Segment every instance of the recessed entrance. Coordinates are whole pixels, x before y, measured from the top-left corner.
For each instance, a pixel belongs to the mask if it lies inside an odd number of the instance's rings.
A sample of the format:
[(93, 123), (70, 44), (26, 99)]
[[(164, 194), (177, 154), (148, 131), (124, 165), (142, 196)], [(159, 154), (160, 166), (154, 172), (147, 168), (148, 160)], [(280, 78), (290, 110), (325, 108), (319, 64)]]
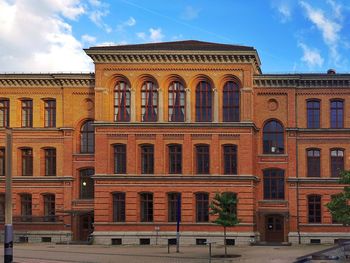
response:
[(82, 241), (88, 241), (89, 234), (90, 235), (93, 231), (93, 227), (94, 217), (93, 213), (88, 213), (79, 216), (79, 240)]
[(266, 242), (284, 242), (284, 217), (281, 215), (266, 215), (265, 218), (265, 238)]

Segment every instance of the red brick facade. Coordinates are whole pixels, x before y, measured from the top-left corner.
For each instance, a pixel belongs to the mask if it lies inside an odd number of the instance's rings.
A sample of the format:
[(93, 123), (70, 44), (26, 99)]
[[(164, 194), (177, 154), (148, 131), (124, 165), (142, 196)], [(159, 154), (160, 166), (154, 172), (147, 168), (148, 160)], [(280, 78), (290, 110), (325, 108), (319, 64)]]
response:
[[(254, 48), (189, 41), (169, 43), (90, 48), (85, 51), (95, 61), (95, 74), (0, 75), (0, 98), (9, 100), (9, 125), (13, 131), (13, 179), (14, 189), (13, 204), (17, 237), (28, 236), (30, 241), (39, 241), (43, 237), (51, 237), (53, 241), (70, 239), (83, 240), (91, 233), (95, 243), (139, 243), (141, 239), (149, 239), (151, 244), (175, 237), (176, 222), (169, 222), (169, 193), (181, 193), (181, 242), (195, 244), (198, 239), (221, 239), (222, 228), (210, 222), (215, 218), (211, 215), (203, 222), (198, 222), (199, 207), (196, 203), (196, 193), (207, 193), (209, 204), (216, 192), (233, 192), (238, 196), (237, 213), (240, 224), (228, 229), (228, 237), (238, 243), (247, 243), (253, 240), (278, 242), (309, 243), (311, 239), (318, 239), (323, 243), (348, 236), (341, 225), (333, 222), (330, 214), (324, 205), (343, 188), (331, 174), (332, 163), (343, 164), (344, 169), (350, 169), (350, 117), (350, 76), (346, 74), (307, 74), (267, 75), (261, 73), (258, 54)], [(173, 122), (169, 112), (171, 103), (169, 88), (175, 81), (184, 87), (183, 121)], [(226, 87), (227, 82), (238, 85), (238, 120), (226, 122), (227, 114)], [(52, 128), (44, 128), (45, 111), (44, 98), (56, 99), (56, 125)], [(24, 98), (33, 99), (33, 127), (21, 128), (23, 118), (20, 101)], [(180, 174), (171, 174), (169, 166), (170, 160), (169, 145), (181, 145)], [(45, 147), (56, 148), (56, 176), (45, 176)], [(23, 157), (21, 150), (24, 146), (33, 149), (33, 176), (22, 176)], [(224, 152), (225, 145), (236, 145), (236, 174), (226, 174), (227, 157)], [(151, 174), (144, 173), (145, 166), (142, 149), (144, 145), (152, 145), (154, 166)], [(55, 195), (55, 220), (48, 222), (43, 196), (48, 193)], [(25, 193), (32, 195), (31, 222), (23, 220), (23, 206), (20, 198)], [(317, 149), (320, 154), (312, 160), (315, 168), (319, 162), (320, 177), (310, 177), (309, 149)], [(127, 102), (116, 99), (115, 90), (119, 82), (127, 86)], [(201, 145), (208, 147), (208, 163), (200, 164), (197, 149)], [(116, 105), (130, 105), (124, 113), (127, 121), (120, 121), (121, 115), (115, 116)], [(153, 82), (155, 95), (141, 95), (147, 82)], [(197, 91), (205, 82), (210, 91), (206, 102)], [(307, 106), (310, 99), (318, 102), (319, 109), (313, 116)], [(149, 122), (144, 122), (147, 109), (158, 114)], [(115, 157), (114, 145), (124, 145), (126, 151)], [(198, 121), (201, 110), (210, 117), (210, 121)], [(142, 193), (149, 193), (152, 198), (146, 205)], [(209, 171), (199, 174), (197, 168), (203, 164)], [(117, 165), (124, 172), (116, 173), (115, 158), (122, 160)], [(0, 136), (5, 147), (5, 129), (1, 129)], [(94, 136), (94, 145), (89, 149), (89, 135)], [(341, 108), (334, 109), (334, 99), (341, 102)], [(123, 198), (117, 202), (115, 193), (122, 193)], [(317, 127), (310, 128), (311, 117)], [(331, 128), (336, 120), (341, 127)], [(331, 153), (333, 149), (339, 149), (340, 154)], [(89, 120), (93, 120), (93, 125), (84, 125)], [(156, 109), (148, 108), (151, 103)], [(2, 182), (1, 193), (5, 192)], [(201, 102), (205, 107), (199, 110)], [(92, 177), (88, 169), (93, 169)], [(278, 126), (282, 131), (277, 134)]]

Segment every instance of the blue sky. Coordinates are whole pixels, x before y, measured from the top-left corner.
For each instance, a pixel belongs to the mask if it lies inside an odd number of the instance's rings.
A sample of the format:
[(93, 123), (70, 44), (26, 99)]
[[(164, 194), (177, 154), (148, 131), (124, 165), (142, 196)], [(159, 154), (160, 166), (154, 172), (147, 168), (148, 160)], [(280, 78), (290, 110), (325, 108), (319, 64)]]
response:
[(97, 45), (114, 45), (195, 39), (204, 41), (252, 46), (258, 50), (262, 63), (263, 73), (308, 72), (326, 72), (330, 67), (340, 72), (350, 72), (350, 1), (346, 0), (220, 0), (175, 0), (167, 2), (162, 0), (0, 0), (0, 72), (12, 72), (93, 71), (91, 61), (81, 49)]

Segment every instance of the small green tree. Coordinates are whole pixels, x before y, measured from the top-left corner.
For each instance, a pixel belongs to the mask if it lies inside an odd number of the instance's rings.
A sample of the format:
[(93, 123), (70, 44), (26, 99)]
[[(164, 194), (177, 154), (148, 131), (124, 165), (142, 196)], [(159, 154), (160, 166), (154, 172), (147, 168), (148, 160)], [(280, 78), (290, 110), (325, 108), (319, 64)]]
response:
[(226, 227), (231, 227), (237, 225), (239, 222), (236, 211), (237, 198), (236, 194), (228, 192), (223, 192), (225, 193), (216, 193), (215, 196), (210, 205), (210, 210), (211, 208), (210, 214), (215, 215), (217, 215), (217, 217), (213, 222), (224, 227), (224, 240), (225, 254), (225, 258), (227, 255), (226, 232)]
[(344, 191), (334, 196), (331, 201), (326, 206), (329, 210), (334, 220), (346, 226), (350, 226), (350, 171), (342, 171), (340, 174), (340, 178), (339, 183), (341, 184), (345, 184)]

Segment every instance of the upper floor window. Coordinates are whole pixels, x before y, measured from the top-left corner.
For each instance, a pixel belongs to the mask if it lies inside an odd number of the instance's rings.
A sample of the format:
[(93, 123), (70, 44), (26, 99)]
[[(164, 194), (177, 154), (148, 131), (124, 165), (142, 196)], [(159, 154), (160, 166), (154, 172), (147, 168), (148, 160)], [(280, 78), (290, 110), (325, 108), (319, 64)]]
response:
[(158, 118), (158, 93), (157, 86), (151, 81), (145, 81), (142, 87), (141, 94), (141, 99), (142, 121), (144, 122), (156, 122)]
[(330, 116), (331, 124), (331, 128), (343, 128), (344, 124), (343, 125), (344, 117), (344, 108), (343, 101), (341, 100), (333, 100), (331, 101)]
[(116, 192), (118, 193), (113, 193), (113, 221), (116, 222), (125, 222), (125, 217), (126, 219), (125, 212), (125, 193), (123, 192)]
[(177, 81), (173, 81), (170, 85), (169, 87), (168, 94), (168, 118), (169, 122), (184, 122), (185, 120), (185, 91), (184, 87), (181, 82)]
[(130, 120), (130, 97), (131, 99), (130, 89), (128, 85), (125, 81), (118, 81), (115, 86), (114, 91), (114, 120), (118, 122), (129, 122)]
[(283, 154), (284, 152), (284, 131), (283, 127), (279, 122), (275, 120), (271, 120), (266, 123), (263, 129), (263, 153), (266, 154)]
[(0, 194), (0, 222), (4, 222), (5, 212), (5, 194), (1, 193)]
[(45, 123), (45, 127), (56, 127), (56, 100), (52, 99), (48, 100), (46, 100), (44, 101), (45, 105), (45, 114), (44, 119)]
[(33, 102), (34, 101), (25, 99), (21, 101), (22, 105), (22, 127), (33, 127)]
[(263, 171), (264, 185), (264, 199), (267, 200), (274, 200), (276, 199), (283, 200), (285, 195), (284, 196), (285, 191), (284, 180), (284, 170), (278, 169), (268, 169)]
[(168, 222), (177, 222), (178, 215), (180, 215), (181, 197), (181, 193), (168, 193)]
[(224, 170), (224, 174), (229, 174), (227, 175), (237, 174), (237, 146), (235, 145), (224, 145), (223, 148), (223, 152)]
[(213, 93), (212, 88), (210, 84), (206, 81), (200, 81), (197, 86), (196, 89), (196, 99), (195, 103), (196, 113), (196, 121), (199, 122), (211, 122), (212, 120), (212, 91)]
[(141, 215), (141, 222), (153, 222), (153, 194), (151, 193), (141, 193), (140, 196), (140, 205), (141, 211), (140, 209)]
[(5, 175), (5, 171), (6, 167), (5, 166), (5, 148), (0, 148), (0, 176), (4, 176)]
[(80, 199), (93, 199), (94, 197), (94, 182), (92, 178), (92, 177), (94, 174), (94, 169), (84, 169), (80, 171)]
[(307, 101), (307, 128), (320, 128), (320, 101), (318, 100), (311, 100)]
[(33, 150), (30, 148), (23, 148), (22, 150), (21, 148), (22, 160), (22, 175), (25, 176), (33, 176)]
[(208, 222), (209, 220), (209, 194), (207, 193), (196, 193), (196, 222)]
[(344, 150), (340, 149), (332, 149), (331, 152), (331, 176), (334, 177), (338, 177), (341, 171), (342, 172), (344, 169)]
[(56, 149), (54, 148), (46, 148), (48, 149), (44, 149), (45, 157), (45, 175), (48, 176), (55, 176), (56, 174)]
[(169, 154), (169, 174), (181, 174), (182, 172), (182, 145), (177, 144), (173, 144), (168, 146)]
[(226, 122), (238, 122), (240, 119), (240, 108), (239, 110), (240, 102), (240, 95), (239, 88), (238, 84), (234, 81), (227, 81), (223, 89), (223, 121)]
[(197, 174), (209, 174), (210, 172), (210, 162), (209, 145), (196, 145), (196, 168)]
[(9, 127), (9, 100), (7, 99), (0, 99), (0, 127)]
[(80, 133), (81, 138), (80, 151), (82, 153), (94, 153), (94, 131), (93, 122), (94, 121), (90, 120), (84, 123), (81, 128), (81, 135)]
[(308, 222), (311, 223), (321, 223), (321, 196), (319, 195), (311, 195), (309, 196), (308, 197)]
[(126, 172), (126, 163), (127, 165), (126, 158), (126, 145), (124, 144), (117, 144), (115, 145), (114, 146), (114, 173), (117, 174), (125, 174)]
[(307, 176), (310, 177), (320, 177), (320, 172), (321, 174), (320, 167), (320, 150), (318, 149), (308, 149), (307, 152)]
[(44, 197), (44, 220), (50, 222), (54, 222), (55, 220), (55, 195), (53, 194), (45, 194)]
[(153, 174), (154, 172), (154, 146), (152, 145), (142, 145), (141, 148), (141, 173), (144, 174)]
[(21, 197), (21, 217), (22, 221), (31, 221), (32, 219), (32, 198), (31, 194), (22, 194)]

